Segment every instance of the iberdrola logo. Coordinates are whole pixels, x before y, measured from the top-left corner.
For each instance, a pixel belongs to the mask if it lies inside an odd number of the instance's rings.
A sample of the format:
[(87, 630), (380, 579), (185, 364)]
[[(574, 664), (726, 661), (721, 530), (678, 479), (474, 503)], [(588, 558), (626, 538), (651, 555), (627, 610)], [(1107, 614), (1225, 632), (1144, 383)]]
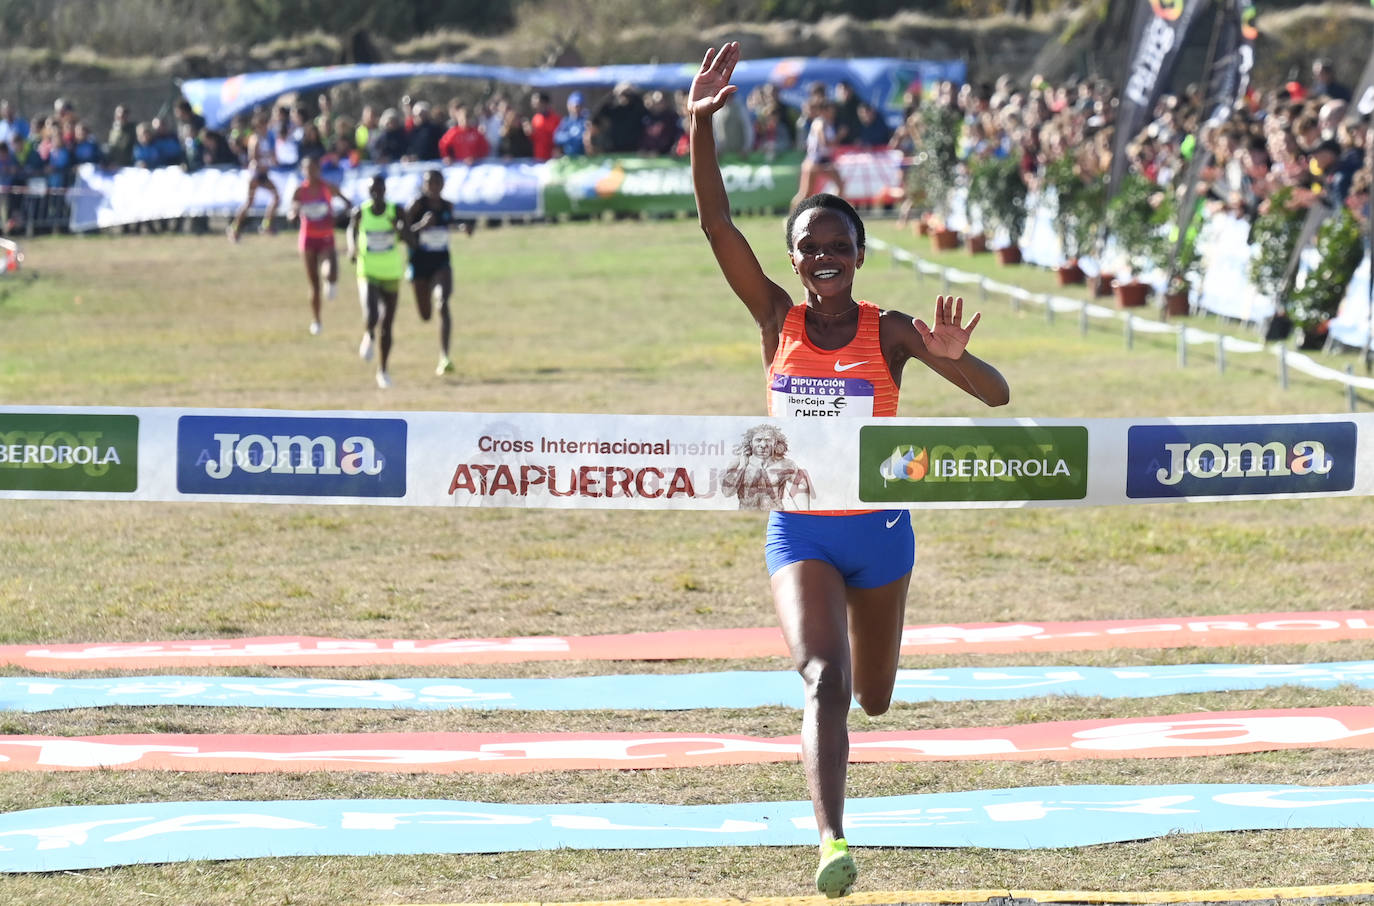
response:
[(929, 469), (929, 456), (926, 447), (916, 448), (909, 445), (895, 448), (891, 456), (882, 462), (878, 470), (885, 481), (921, 481), (926, 475)]
[(1150, 0), (1150, 4), (1156, 16), (1167, 21), (1175, 21), (1181, 16), (1186, 0)]

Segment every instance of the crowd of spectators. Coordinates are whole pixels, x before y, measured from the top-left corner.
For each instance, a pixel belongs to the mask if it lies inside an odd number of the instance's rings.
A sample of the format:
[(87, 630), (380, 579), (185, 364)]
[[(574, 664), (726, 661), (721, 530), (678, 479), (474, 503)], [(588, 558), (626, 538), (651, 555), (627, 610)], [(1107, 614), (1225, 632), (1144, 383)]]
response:
[[(65, 99), (54, 102), (52, 113), (23, 118), (8, 102), (0, 99), (0, 188), (15, 211), (15, 187), (31, 186), (36, 179), (55, 191), (72, 185), (76, 168), (85, 162), (108, 167), (291, 167), (308, 157), (333, 166), (418, 161), (472, 164), (486, 159), (535, 160), (612, 153), (683, 156), (687, 151), (683, 92), (644, 91), (625, 82), (589, 106), (582, 91), (571, 91), (560, 114), (547, 92), (535, 91), (522, 103), (499, 91), (478, 102), (454, 97), (444, 110), (404, 95), (395, 107), (364, 106), (355, 117), (335, 111), (326, 92), (311, 105), (302, 99), (239, 116), (223, 131), (211, 129), (184, 99), (171, 106), (171, 114), (136, 122), (126, 107), (118, 106), (103, 142)], [(992, 84), (936, 85), (924, 97), (918, 88), (909, 95), (908, 115), (896, 130), (847, 83), (810, 85), (798, 109), (787, 104), (771, 83), (734, 98), (713, 120), (719, 152), (776, 154), (804, 147), (812, 119), (825, 114), (833, 146), (919, 151), (923, 105), (947, 106), (961, 117), (960, 153), (963, 158), (1017, 155), (1025, 182), (1034, 188), (1050, 160), (1070, 155), (1083, 175), (1093, 177), (1110, 168), (1116, 102), (1110, 85), (1098, 79), (1052, 84), (1037, 76), (1025, 87), (1005, 75)], [(1252, 91), (1227, 125), (1202, 136), (1213, 162), (1200, 173), (1211, 205), (1252, 219), (1280, 186), (1291, 186), (1300, 204), (1317, 198), (1362, 199), (1370, 188), (1362, 166), (1369, 133), (1368, 118), (1352, 122), (1347, 116), (1350, 93), (1327, 61), (1317, 61), (1307, 84), (1294, 81), (1265, 92)], [(1203, 99), (1196, 88), (1162, 97), (1146, 130), (1129, 145), (1130, 167), (1161, 184), (1170, 184), (1188, 167)]]
[[(1366, 217), (1370, 188), (1366, 157), (1371, 135), (1370, 115), (1350, 115), (1351, 89), (1338, 78), (1329, 60), (1315, 61), (1309, 82), (1293, 80), (1279, 86), (1252, 88), (1222, 126), (1197, 132), (1204, 117), (1202, 90), (1196, 86), (1160, 97), (1144, 130), (1127, 144), (1128, 168), (1163, 188), (1180, 190), (1196, 154), (1205, 149), (1196, 171), (1197, 186), (1210, 214), (1224, 211), (1253, 222), (1280, 188), (1290, 188), (1291, 206), (1346, 204), (1360, 219)], [(1031, 189), (1040, 188), (1050, 162), (1070, 157), (1078, 174), (1090, 181), (1105, 175), (1111, 168), (1117, 100), (1110, 84), (1096, 79), (1052, 84), (1037, 76), (1024, 88), (1005, 75), (992, 84), (940, 85), (924, 103), (947, 107), (962, 118), (958, 153), (965, 162), (990, 156), (1016, 158), (1025, 184)], [(914, 152), (920, 147), (924, 120), (919, 107), (912, 107), (891, 140), (891, 146)]]

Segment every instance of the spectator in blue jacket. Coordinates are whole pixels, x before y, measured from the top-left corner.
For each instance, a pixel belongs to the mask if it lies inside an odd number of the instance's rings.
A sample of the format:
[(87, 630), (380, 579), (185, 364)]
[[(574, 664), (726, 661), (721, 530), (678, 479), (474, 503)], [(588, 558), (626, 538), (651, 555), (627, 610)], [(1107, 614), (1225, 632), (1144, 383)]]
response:
[(582, 93), (574, 90), (567, 99), (567, 116), (562, 119), (554, 133), (555, 155), (572, 157), (586, 154), (584, 139), (587, 127), (588, 117)]
[(99, 144), (93, 137), (84, 123), (78, 122), (74, 128), (74, 142), (72, 148), (75, 165), (88, 164), (102, 165), (105, 161), (104, 154)]
[(141, 122), (136, 127), (136, 138), (132, 152), (133, 166), (145, 169), (155, 169), (161, 166), (161, 155), (154, 141), (153, 131), (149, 123)]
[(158, 152), (159, 166), (181, 166), (187, 161), (181, 141), (171, 127), (170, 123), (160, 118), (154, 118), (151, 123), (153, 137), (152, 141)]
[(16, 134), (27, 140), (29, 133), (29, 124), (21, 117), (17, 116), (16, 112), (10, 102), (5, 99), (0, 99), (0, 144), (9, 145), (12, 136)]

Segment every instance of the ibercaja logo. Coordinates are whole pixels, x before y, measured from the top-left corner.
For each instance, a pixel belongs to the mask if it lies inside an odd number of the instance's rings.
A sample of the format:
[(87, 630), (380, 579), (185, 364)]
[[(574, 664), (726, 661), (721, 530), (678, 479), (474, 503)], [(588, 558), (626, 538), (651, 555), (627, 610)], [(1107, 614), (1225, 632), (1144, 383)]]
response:
[(1357, 428), (1354, 422), (1318, 422), (1306, 423), (1163, 425), (1135, 425), (1128, 428), (1127, 495), (1133, 498), (1166, 498), (1192, 496), (1257, 495), (1346, 491), (1354, 486)]
[(406, 494), (406, 422), (400, 419), (239, 416), (182, 416), (178, 421), (177, 486), (181, 493), (356, 497), (402, 497)]
[(1083, 499), (1087, 492), (1088, 434), (1086, 427), (992, 426), (907, 427), (865, 426), (860, 429), (860, 500), (879, 503)]
[(97, 415), (54, 413), (15, 413), (0, 416), (0, 490), (109, 492), (129, 493), (137, 490), (139, 418), (132, 415)]

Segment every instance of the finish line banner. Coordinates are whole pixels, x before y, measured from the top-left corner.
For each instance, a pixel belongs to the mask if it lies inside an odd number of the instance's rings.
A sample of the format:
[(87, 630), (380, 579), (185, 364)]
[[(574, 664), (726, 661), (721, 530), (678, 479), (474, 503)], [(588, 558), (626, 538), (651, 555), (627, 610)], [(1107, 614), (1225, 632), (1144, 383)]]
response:
[(1139, 420), (834, 418), (870, 405), (872, 388), (839, 373), (834, 378), (781, 378), (770, 392), (797, 417), (355, 412), (154, 408), (0, 407), (0, 497), (172, 501), (693, 510), (814, 510), (868, 508), (999, 508), (1374, 495), (1374, 414), (1202, 418)]

